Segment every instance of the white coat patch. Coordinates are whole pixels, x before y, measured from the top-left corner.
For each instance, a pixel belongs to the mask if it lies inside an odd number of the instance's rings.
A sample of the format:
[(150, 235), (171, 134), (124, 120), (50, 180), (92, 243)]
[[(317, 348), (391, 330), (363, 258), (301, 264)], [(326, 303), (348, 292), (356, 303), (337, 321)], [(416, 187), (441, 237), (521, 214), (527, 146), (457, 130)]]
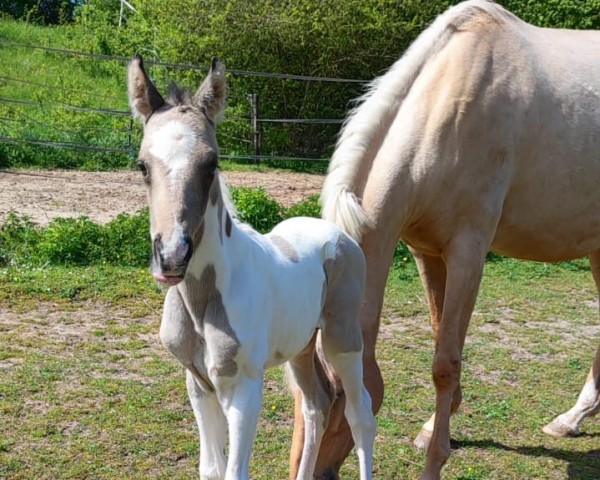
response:
[(169, 170), (169, 176), (173, 179), (177, 178), (180, 170), (185, 167), (196, 143), (196, 136), (193, 130), (182, 122), (177, 120), (172, 120), (159, 128), (152, 138), (152, 143), (149, 149), (150, 153), (161, 161)]

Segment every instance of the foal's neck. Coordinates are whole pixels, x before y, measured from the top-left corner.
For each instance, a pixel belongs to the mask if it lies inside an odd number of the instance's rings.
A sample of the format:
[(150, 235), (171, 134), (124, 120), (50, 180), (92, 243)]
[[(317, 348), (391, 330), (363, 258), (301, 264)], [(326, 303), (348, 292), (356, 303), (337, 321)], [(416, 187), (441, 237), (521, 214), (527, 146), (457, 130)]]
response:
[(222, 272), (230, 271), (241, 257), (244, 244), (243, 239), (244, 235), (234, 219), (235, 211), (226, 186), (220, 179), (217, 173), (210, 190), (209, 197), (203, 219), (203, 231), (201, 239), (195, 250), (189, 265), (190, 273), (199, 278), (206, 267), (211, 266)]

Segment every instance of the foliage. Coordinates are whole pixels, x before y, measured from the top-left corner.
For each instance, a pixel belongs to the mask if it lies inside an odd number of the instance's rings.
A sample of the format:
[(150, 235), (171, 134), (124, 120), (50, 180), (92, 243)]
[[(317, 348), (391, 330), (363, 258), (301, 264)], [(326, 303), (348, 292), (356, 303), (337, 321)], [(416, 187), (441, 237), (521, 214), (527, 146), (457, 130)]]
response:
[(36, 248), (39, 243), (40, 233), (40, 227), (28, 218), (19, 216), (13, 212), (9, 212), (8, 216), (3, 224), (0, 228), (0, 265), (7, 265), (17, 263), (23, 260), (34, 258)]
[(16, 19), (21, 19), (35, 24), (48, 25), (64, 24), (72, 21), (75, 9), (79, 2), (70, 0), (0, 0), (0, 12), (7, 14)]
[(265, 233), (271, 230), (275, 225), (283, 220), (284, 209), (277, 201), (269, 197), (263, 188), (254, 189), (241, 187), (231, 189), (232, 198), (237, 208), (240, 220), (249, 224), (259, 232)]
[[(290, 2), (231, 0), (134, 0), (137, 13), (129, 12), (123, 26), (119, 26), (119, 2), (115, 0), (94, 0), (75, 8), (76, 24), (51, 29), (2, 20), (2, 39), (21, 43), (87, 51), (98, 55), (130, 57), (137, 52), (146, 58), (150, 74), (162, 91), (173, 80), (196, 89), (212, 56), (217, 55), (233, 70), (259, 71), (268, 76), (229, 75), (229, 103), (218, 133), (222, 154), (245, 155), (252, 154), (249, 93), (259, 94), (261, 119), (343, 119), (354, 100), (364, 92), (364, 84), (267, 77), (272, 73), (371, 81), (391, 65), (439, 13), (458, 0), (355, 0), (320, 2), (309, 0)], [(130, 165), (139, 140), (140, 126), (131, 127), (125, 95), (124, 62), (115, 59), (78, 57), (0, 44), (0, 62), (5, 76), (17, 79), (0, 82), (0, 96), (27, 103), (0, 103), (0, 136), (29, 141), (48, 141), (69, 144), (69, 149), (22, 143), (0, 144), (0, 167), (30, 165), (67, 168), (106, 169)], [(311, 124), (263, 122), (261, 154), (289, 157), (327, 158), (333, 151), (340, 124), (322, 123)], [(600, 0), (550, 0), (544, 3), (531, 0), (502, 0), (502, 4), (527, 21), (544, 26), (600, 29)], [(60, 5), (62, 0), (0, 3), (6, 10), (9, 5)], [(278, 167), (307, 168), (294, 162), (278, 162)], [(193, 69), (170, 68), (171, 63), (194, 65)], [(91, 145), (93, 150), (80, 150), (77, 145)], [(101, 110), (123, 112), (114, 116)]]
[(499, 2), (500, 3), (524, 20), (535, 25), (546, 27), (578, 29), (600, 29), (600, 0), (548, 0), (541, 2), (534, 0), (504, 0)]
[(321, 206), (319, 202), (320, 194), (314, 194), (302, 201), (292, 206), (286, 210), (285, 215), (286, 218), (296, 217), (300, 216), (311, 217), (320, 217)]
[[(12, 44), (51, 45), (57, 47), (66, 46), (75, 33), (73, 26), (41, 27), (21, 22), (0, 20), (1, 38), (9, 44), (0, 43), (0, 61), (3, 77), (0, 83), (0, 136), (10, 140), (0, 143), (0, 168), (29, 166), (33, 165), (44, 168), (70, 168), (104, 170), (126, 167), (132, 163), (132, 155), (140, 134), (140, 127), (133, 128), (127, 105), (121, 64), (118, 71), (103, 71), (99, 66), (108, 67), (116, 62), (84, 60), (89, 67), (86, 71), (81, 68), (81, 58)], [(51, 146), (52, 141), (64, 146), (59, 148)]]
[(79, 265), (92, 263), (103, 256), (102, 228), (85, 216), (77, 218), (58, 218), (52, 221), (48, 227), (42, 230), (38, 246), (38, 254), (41, 259), (45, 259), (52, 264), (74, 264)]
[(47, 227), (43, 228), (35, 224), (26, 217), (20, 217), (11, 212), (5, 222), (0, 228), (0, 265), (90, 265), (111, 264), (125, 266), (146, 266), (149, 260), (150, 246), (148, 230), (148, 212), (146, 208), (136, 215), (122, 214), (108, 224), (103, 226), (95, 223), (86, 217), (54, 219)]

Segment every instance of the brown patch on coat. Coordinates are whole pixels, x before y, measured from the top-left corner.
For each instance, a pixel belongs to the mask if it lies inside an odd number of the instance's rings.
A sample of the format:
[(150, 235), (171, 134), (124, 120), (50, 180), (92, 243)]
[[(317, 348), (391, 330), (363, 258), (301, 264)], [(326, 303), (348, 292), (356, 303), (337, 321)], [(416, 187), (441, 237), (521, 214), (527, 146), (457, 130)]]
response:
[(196, 328), (203, 335), (208, 357), (213, 360), (214, 365), (209, 372), (211, 376), (223, 376), (232, 377), (237, 374), (238, 368), (235, 358), (240, 347), (240, 343), (235, 332), (230, 325), (226, 310), (223, 303), (221, 294), (216, 287), (216, 271), (214, 265), (208, 264), (198, 280), (192, 275), (187, 276), (185, 284), (185, 294), (189, 302), (189, 307), (193, 310), (193, 315), (200, 323)]
[(363, 345), (362, 334), (358, 320), (358, 313), (364, 292), (365, 274), (365, 262), (364, 255), (360, 247), (346, 236), (342, 236), (337, 240), (335, 256), (325, 261), (323, 267), (326, 279), (322, 312), (324, 320), (323, 342), (338, 352), (356, 352), (361, 350)]
[(293, 245), (284, 238), (278, 235), (271, 235), (269, 237), (271, 241), (290, 261), (294, 263), (298, 263), (299, 259), (298, 254)]

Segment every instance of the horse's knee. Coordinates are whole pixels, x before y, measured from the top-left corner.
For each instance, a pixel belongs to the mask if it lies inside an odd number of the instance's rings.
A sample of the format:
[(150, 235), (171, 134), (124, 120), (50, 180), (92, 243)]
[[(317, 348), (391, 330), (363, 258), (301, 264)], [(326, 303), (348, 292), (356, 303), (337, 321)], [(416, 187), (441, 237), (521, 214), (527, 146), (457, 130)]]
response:
[(443, 356), (436, 353), (433, 364), (432, 373), (433, 382), (437, 390), (441, 390), (456, 389), (459, 384), (461, 368), (461, 361), (460, 356)]

